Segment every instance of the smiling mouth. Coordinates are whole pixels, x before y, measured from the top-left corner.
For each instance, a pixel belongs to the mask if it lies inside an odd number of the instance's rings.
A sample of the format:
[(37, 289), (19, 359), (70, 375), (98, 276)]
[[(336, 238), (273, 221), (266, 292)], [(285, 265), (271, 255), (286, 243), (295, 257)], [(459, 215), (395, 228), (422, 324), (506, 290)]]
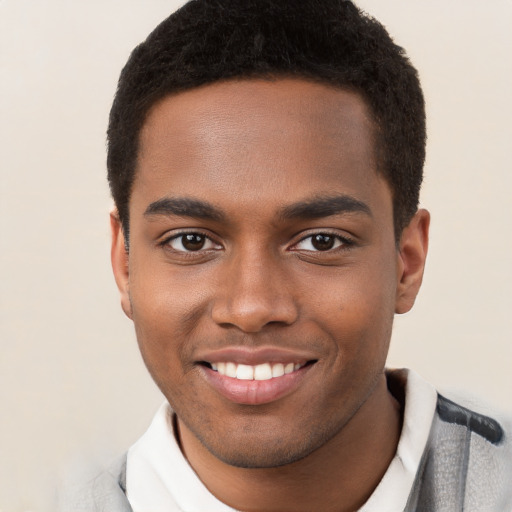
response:
[[(284, 398), (302, 386), (316, 365), (319, 361), (310, 350), (291, 350), (286, 348), (273, 346), (262, 346), (255, 349), (237, 346), (231, 346), (198, 354), (196, 364), (202, 377), (212, 390), (225, 399), (234, 404), (257, 405), (267, 404)], [(313, 375), (319, 374), (313, 371)]]
[(309, 361), (277, 363), (271, 362), (255, 365), (239, 364), (230, 361), (213, 363), (203, 362), (201, 364), (223, 376), (239, 380), (252, 381), (250, 380), (260, 381), (264, 381), (273, 379), (288, 375), (298, 371), (303, 367), (314, 364), (315, 360)]

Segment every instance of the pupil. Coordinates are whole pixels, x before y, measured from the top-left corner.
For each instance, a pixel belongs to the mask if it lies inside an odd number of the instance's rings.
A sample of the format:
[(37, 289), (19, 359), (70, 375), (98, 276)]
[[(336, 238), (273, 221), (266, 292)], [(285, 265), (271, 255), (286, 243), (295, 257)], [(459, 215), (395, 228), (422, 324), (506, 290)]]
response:
[(205, 236), (198, 234), (187, 234), (183, 236), (182, 241), (183, 246), (188, 250), (192, 251), (199, 250), (204, 246), (205, 240)]
[(335, 240), (333, 236), (324, 234), (318, 234), (313, 237), (312, 241), (312, 245), (318, 250), (323, 251), (331, 249), (334, 245)]

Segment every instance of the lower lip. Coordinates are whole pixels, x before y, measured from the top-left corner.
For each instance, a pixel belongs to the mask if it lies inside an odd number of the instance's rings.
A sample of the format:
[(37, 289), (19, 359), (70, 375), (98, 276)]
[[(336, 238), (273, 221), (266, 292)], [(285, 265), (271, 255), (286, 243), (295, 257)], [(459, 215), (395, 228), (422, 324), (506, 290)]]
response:
[(278, 377), (266, 380), (241, 380), (225, 376), (207, 367), (202, 367), (203, 373), (209, 384), (221, 395), (233, 403), (251, 405), (260, 405), (273, 402), (290, 394), (297, 388), (313, 365), (307, 365), (291, 373)]

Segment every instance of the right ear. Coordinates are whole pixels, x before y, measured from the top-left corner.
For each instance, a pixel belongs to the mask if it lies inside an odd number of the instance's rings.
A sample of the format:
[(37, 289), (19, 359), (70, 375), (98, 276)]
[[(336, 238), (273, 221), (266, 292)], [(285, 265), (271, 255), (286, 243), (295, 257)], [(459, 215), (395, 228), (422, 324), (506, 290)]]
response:
[(116, 283), (120, 293), (121, 305), (124, 313), (132, 320), (132, 311), (129, 293), (129, 269), (128, 252), (125, 243), (125, 237), (121, 222), (116, 208), (110, 212), (111, 240), (111, 262)]

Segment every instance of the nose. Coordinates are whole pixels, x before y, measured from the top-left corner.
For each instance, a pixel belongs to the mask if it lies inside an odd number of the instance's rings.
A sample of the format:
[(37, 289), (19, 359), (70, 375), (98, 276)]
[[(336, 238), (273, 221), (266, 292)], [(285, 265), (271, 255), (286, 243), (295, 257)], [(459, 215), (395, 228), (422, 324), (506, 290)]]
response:
[(276, 261), (277, 258), (265, 257), (254, 253), (245, 257), (241, 256), (232, 260), (226, 267), (222, 282), (218, 288), (212, 309), (212, 318), (217, 324), (225, 327), (234, 326), (246, 333), (257, 333), (269, 325), (292, 325), (298, 318), (298, 308), (293, 296), (292, 284), (283, 266), (283, 262)]

